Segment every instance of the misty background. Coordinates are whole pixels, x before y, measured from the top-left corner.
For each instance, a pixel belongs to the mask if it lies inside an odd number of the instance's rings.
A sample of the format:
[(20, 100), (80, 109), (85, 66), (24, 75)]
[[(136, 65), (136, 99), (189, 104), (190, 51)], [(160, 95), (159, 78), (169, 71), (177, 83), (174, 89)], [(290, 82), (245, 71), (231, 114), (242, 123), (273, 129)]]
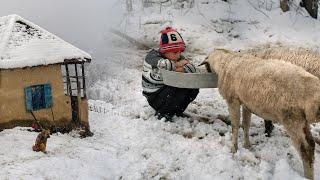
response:
[(68, 42), (89, 53), (92, 55), (94, 59), (92, 63), (103, 61), (105, 57), (112, 53), (110, 34), (108, 31), (109, 27), (115, 27), (120, 25), (122, 20), (123, 14), (122, 1), (116, 0), (27, 0), (1, 0), (0, 5), (0, 16), (4, 16), (12, 14), (17, 14), (56, 35)]

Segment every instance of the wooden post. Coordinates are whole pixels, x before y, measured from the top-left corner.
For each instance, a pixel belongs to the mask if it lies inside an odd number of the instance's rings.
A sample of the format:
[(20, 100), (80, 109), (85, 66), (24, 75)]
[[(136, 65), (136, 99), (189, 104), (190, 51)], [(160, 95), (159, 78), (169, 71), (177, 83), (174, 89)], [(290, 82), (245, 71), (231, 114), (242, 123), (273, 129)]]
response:
[(72, 95), (71, 84), (69, 75), (68, 64), (65, 64), (66, 73), (67, 83), (67, 90), (69, 93), (70, 98)]
[(84, 63), (81, 64), (82, 68), (82, 76), (83, 80), (82, 78), (83, 86), (83, 93), (85, 100), (86, 98), (86, 88), (85, 77), (84, 64)]
[(78, 122), (76, 123), (80, 123), (78, 125), (82, 124), (81, 123), (81, 93), (80, 84), (77, 80), (77, 93), (78, 91), (77, 95), (78, 107)]
[(77, 91), (78, 89), (80, 87), (79, 84), (78, 72), (77, 65), (75, 62), (74, 66), (75, 64), (75, 73), (76, 79)]

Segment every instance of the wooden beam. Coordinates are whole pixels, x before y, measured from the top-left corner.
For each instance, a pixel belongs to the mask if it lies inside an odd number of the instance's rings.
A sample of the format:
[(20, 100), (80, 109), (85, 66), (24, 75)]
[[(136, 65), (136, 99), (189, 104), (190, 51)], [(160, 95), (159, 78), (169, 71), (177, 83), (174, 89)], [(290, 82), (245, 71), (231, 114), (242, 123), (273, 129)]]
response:
[(64, 65), (65, 63), (70, 64), (74, 64), (72, 63), (80, 64), (84, 62), (86, 62), (90, 63), (91, 61), (91, 59), (85, 58), (83, 59), (65, 59), (64, 61)]
[(69, 75), (68, 64), (65, 64), (66, 75), (67, 81), (67, 89), (68, 87), (67, 92), (68, 90), (67, 94), (69, 91), (69, 96), (71, 97), (72, 96), (71, 85), (70, 79)]
[(81, 65), (82, 72), (82, 76), (83, 80), (82, 78), (83, 82), (83, 90), (84, 98), (86, 98), (86, 88), (85, 77), (84, 64), (83, 62)]
[[(77, 64), (74, 64), (75, 68), (76, 84), (77, 90), (81, 87), (79, 87), (79, 82), (78, 71)], [(76, 92), (79, 93), (79, 91)], [(80, 95), (81, 97), (81, 94)]]

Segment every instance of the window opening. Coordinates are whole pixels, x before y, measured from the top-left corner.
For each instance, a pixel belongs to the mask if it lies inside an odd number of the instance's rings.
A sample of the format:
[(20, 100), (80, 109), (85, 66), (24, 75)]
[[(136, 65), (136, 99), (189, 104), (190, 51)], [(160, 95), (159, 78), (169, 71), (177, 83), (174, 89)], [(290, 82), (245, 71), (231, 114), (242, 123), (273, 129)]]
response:
[(41, 84), (39, 85), (35, 85), (27, 87), (25, 89), (26, 107), (28, 111), (34, 111), (42, 109), (51, 108), (53, 104), (52, 97), (52, 89), (50, 84)]
[(63, 78), (64, 86), (64, 93), (69, 96), (78, 96), (78, 89), (79, 87), (80, 97), (85, 98), (86, 98), (86, 92), (85, 87), (86, 89), (85, 82), (85, 78), (84, 63), (69, 63), (71, 64), (66, 64), (62, 66), (61, 66)]

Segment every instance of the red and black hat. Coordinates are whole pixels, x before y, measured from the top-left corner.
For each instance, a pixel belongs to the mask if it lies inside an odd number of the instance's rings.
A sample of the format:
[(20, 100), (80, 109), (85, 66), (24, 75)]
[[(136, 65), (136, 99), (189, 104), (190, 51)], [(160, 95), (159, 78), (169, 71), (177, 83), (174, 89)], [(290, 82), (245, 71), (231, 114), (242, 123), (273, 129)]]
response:
[(185, 44), (182, 37), (181, 36), (176, 30), (171, 27), (167, 27), (161, 31), (160, 48), (160, 53), (175, 52), (183, 52), (185, 49)]

